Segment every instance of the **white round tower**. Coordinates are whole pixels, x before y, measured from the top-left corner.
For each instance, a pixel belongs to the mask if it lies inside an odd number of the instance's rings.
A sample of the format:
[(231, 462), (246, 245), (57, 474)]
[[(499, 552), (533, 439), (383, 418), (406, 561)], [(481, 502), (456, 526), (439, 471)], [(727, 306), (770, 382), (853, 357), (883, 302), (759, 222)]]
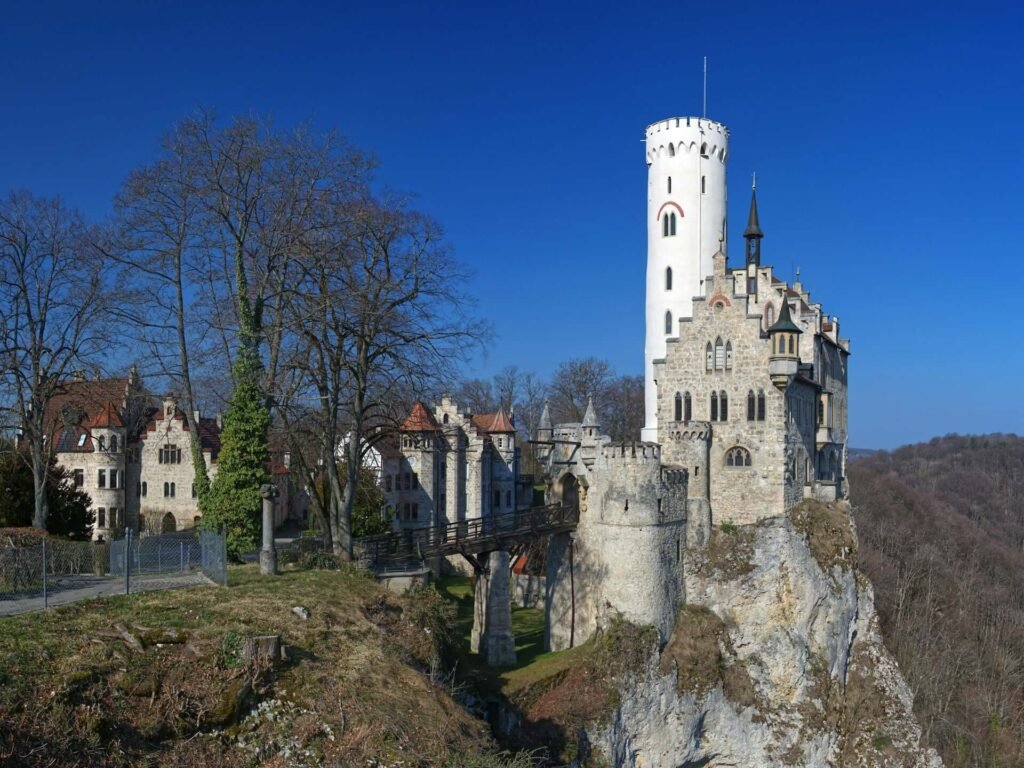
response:
[(657, 394), (652, 362), (665, 356), (667, 338), (678, 336), (678, 319), (692, 316), (692, 298), (703, 294), (703, 279), (712, 273), (712, 257), (726, 233), (726, 182), (725, 165), (728, 153), (728, 128), (705, 118), (681, 117), (659, 121), (646, 128), (646, 159), (648, 167), (648, 245), (646, 305), (645, 376), (645, 424), (642, 440), (657, 441)]

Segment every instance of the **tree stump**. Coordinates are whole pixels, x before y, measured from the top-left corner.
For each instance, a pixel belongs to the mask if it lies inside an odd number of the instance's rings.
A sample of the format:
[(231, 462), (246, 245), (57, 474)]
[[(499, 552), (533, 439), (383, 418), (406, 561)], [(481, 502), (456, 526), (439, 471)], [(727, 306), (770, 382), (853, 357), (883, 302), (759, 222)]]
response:
[(272, 666), (281, 658), (281, 635), (261, 635), (259, 636), (249, 636), (245, 638), (242, 656), (243, 661), (248, 664), (254, 664)]

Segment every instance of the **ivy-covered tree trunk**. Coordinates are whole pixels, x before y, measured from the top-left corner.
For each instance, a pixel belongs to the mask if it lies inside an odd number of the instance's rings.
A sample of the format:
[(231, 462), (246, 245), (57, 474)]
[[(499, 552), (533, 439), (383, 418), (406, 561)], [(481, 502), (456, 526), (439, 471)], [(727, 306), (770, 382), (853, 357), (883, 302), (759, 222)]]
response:
[(261, 537), (261, 506), (260, 485), (269, 482), (267, 436), (271, 420), (264, 393), (260, 389), (260, 363), (252, 347), (243, 343), (235, 362), (233, 373), (235, 387), (225, 416), (216, 474), (205, 499), (201, 501), (203, 527), (213, 529), (226, 525), (228, 555), (234, 559), (257, 548)]

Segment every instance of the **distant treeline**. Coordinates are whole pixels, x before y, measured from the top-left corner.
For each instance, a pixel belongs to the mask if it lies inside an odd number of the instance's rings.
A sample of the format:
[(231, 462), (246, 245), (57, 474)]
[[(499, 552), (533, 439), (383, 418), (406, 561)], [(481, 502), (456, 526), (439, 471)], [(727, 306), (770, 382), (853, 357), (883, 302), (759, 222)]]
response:
[(921, 444), (861, 457), (849, 466), (850, 484), (861, 549), (861, 565), (874, 584), (883, 635), (915, 693), (915, 709), (932, 745), (939, 750), (947, 766), (1024, 766), (1024, 438), (996, 434), (970, 437), (951, 435)]

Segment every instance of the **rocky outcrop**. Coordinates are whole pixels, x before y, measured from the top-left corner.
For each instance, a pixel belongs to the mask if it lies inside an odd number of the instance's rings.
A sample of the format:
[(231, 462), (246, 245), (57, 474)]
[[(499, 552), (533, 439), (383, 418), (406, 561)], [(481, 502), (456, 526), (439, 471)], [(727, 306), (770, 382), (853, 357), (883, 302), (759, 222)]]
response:
[(650, 768), (692, 766), (897, 766), (935, 768), (942, 764), (935, 752), (921, 744), (921, 731), (912, 714), (912, 695), (880, 638), (870, 582), (856, 571), (856, 539), (847, 505), (804, 502), (787, 515), (748, 526), (717, 527), (704, 550), (687, 552), (685, 567), (686, 607), (680, 610), (673, 635), (639, 677), (622, 692), (618, 706), (602, 723), (588, 726), (585, 740), (612, 765)]

